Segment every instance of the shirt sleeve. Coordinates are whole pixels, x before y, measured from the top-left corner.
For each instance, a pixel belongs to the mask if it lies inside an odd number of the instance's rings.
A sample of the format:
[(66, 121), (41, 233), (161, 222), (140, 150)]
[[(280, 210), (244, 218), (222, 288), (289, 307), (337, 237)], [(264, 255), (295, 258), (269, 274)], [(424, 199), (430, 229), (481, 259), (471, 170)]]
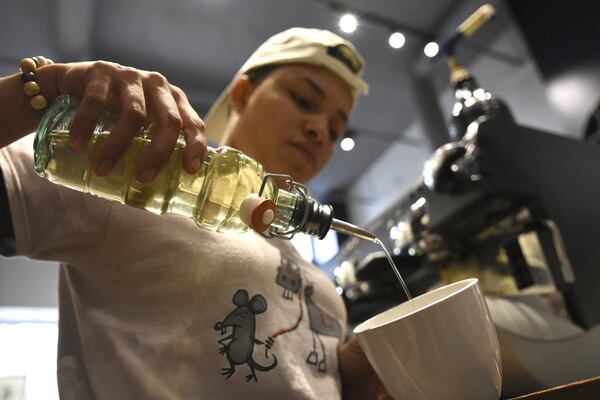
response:
[(38, 176), (33, 169), (33, 135), (30, 135), (0, 150), (0, 168), (4, 178), (16, 243), (16, 255), (24, 255), (35, 259), (65, 262), (75, 264), (95, 256), (102, 244), (112, 209), (112, 202), (54, 184)]

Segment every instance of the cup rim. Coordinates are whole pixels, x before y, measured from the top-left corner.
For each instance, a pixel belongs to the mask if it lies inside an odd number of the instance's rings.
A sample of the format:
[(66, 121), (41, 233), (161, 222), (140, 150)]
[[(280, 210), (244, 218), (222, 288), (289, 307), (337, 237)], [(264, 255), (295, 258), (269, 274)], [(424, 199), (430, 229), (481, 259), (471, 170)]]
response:
[[(443, 296), (436, 300), (421, 307), (413, 309), (392, 319), (382, 322), (374, 324), (374, 320), (381, 317), (382, 314), (389, 312), (410, 302), (409, 299), (364, 321), (353, 329), (353, 334), (358, 334), (379, 328), (384, 325), (389, 324), (408, 317), (415, 314), (420, 311), (430, 308), (451, 297), (455, 296), (478, 283), (478, 278), (469, 278), (441, 286), (431, 291), (422, 294), (411, 300), (415, 301), (420, 298), (434, 295), (437, 292), (444, 290), (448, 290), (455, 286), (464, 286), (455, 291), (451, 291), (447, 295)], [(372, 324), (374, 326), (368, 326)]]

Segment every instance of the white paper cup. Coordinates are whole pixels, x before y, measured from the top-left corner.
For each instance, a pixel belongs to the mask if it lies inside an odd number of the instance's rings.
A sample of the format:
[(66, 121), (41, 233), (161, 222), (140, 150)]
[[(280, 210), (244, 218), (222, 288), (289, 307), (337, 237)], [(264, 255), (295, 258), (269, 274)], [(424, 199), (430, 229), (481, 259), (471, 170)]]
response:
[(475, 400), (498, 399), (501, 391), (501, 365), (499, 345), (495, 329), (480, 288), (476, 279), (467, 279), (437, 289), (405, 302), (366, 321), (354, 329), (363, 350), (389, 393), (397, 400), (434, 399), (439, 400), (448, 399)]

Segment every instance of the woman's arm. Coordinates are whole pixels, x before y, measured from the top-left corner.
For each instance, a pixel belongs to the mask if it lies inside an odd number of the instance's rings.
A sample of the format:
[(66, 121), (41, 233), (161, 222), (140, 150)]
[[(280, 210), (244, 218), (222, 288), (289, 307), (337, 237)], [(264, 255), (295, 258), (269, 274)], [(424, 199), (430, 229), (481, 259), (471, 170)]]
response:
[(0, 169), (0, 255), (7, 256), (11, 256), (15, 254), (15, 238), (9, 206), (8, 197), (2, 172)]
[[(3, 147), (34, 131), (37, 124), (43, 112), (34, 110), (29, 103), (29, 97), (23, 91), (23, 82), (21, 81), (20, 74), (15, 74), (10, 76), (0, 78), (0, 121), (2, 128), (0, 131), (0, 147)], [(45, 79), (40, 84), (42, 94), (50, 101), (56, 97), (56, 94), (53, 87), (48, 84), (51, 72), (50, 67), (46, 67), (38, 79), (42, 81), (42, 74)]]

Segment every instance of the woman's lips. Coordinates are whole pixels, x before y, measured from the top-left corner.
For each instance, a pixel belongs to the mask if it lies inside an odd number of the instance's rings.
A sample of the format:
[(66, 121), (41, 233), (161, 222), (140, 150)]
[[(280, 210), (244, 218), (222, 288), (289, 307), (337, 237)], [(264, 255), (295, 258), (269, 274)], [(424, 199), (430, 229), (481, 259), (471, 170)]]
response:
[(316, 157), (309, 149), (302, 145), (292, 143), (291, 145), (294, 150), (298, 154), (307, 162), (312, 166), (315, 166), (316, 162)]

